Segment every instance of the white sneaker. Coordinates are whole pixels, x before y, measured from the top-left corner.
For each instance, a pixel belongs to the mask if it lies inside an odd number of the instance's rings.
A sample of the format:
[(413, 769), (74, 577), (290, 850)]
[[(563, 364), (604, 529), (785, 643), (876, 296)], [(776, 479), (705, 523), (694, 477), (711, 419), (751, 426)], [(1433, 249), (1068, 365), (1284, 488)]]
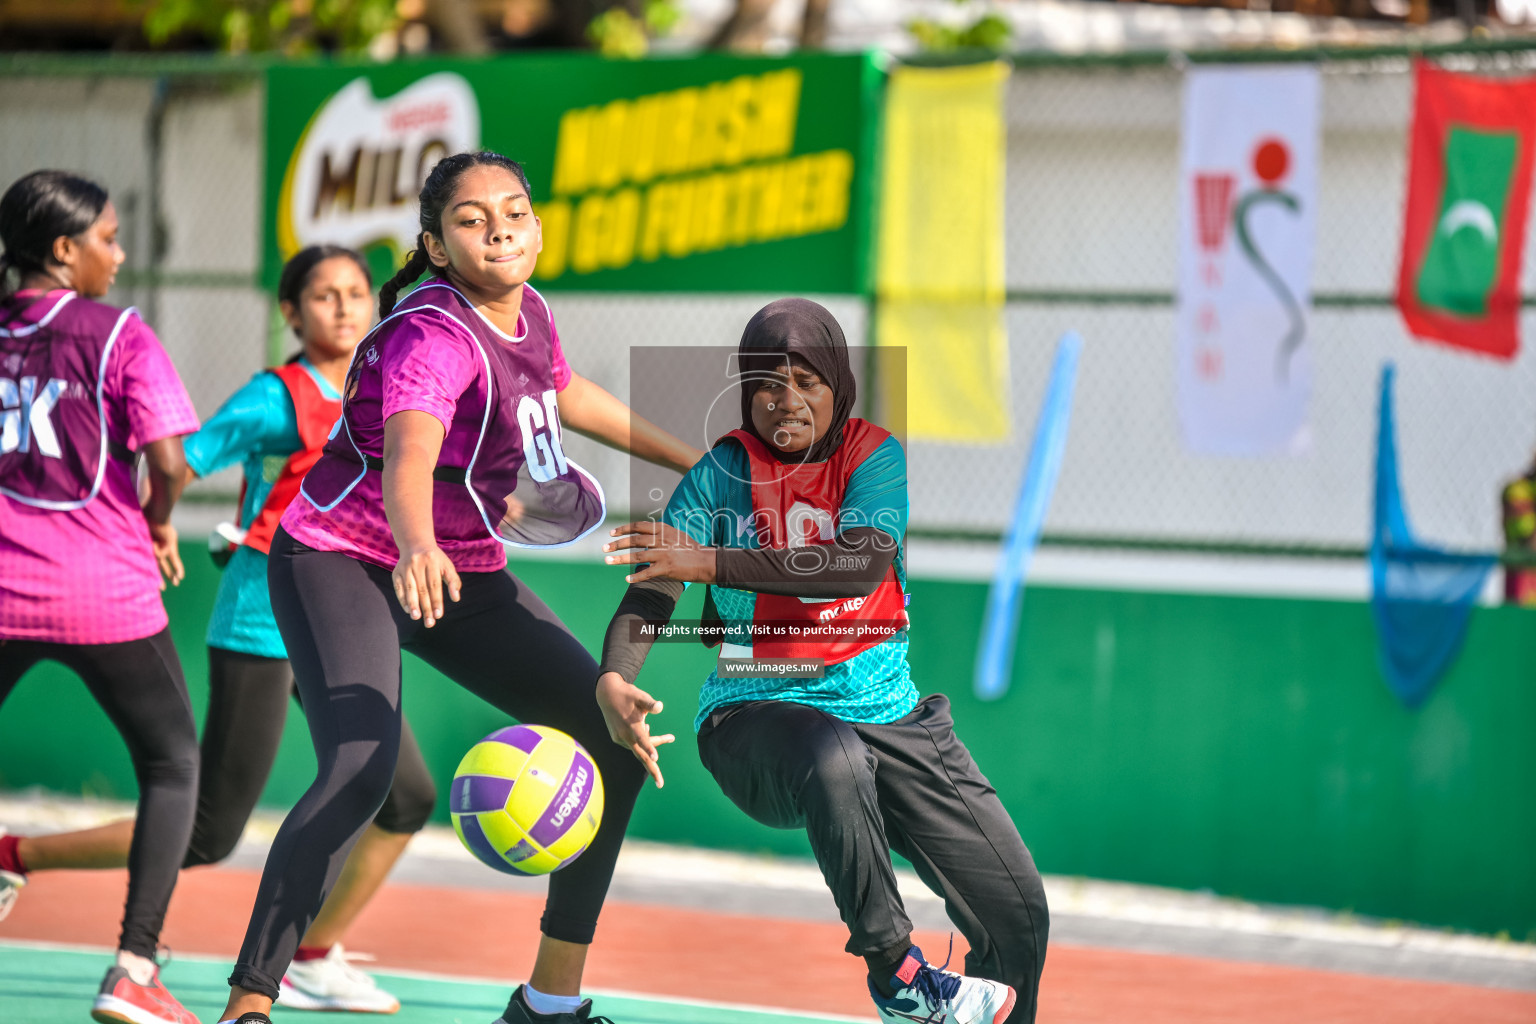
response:
[(870, 991), (883, 1024), (1003, 1024), (1014, 1006), (1016, 996), (1014, 990), (1006, 984), (985, 979), (965, 976), (927, 964), (918, 947), (912, 946), (890, 982), (901, 987), (889, 998), (882, 996), (871, 982)]
[(279, 1004), (288, 1009), (361, 1012), (391, 1014), (399, 1011), (400, 1003), (393, 995), (378, 987), (374, 979), (352, 965), (342, 946), (338, 943), (322, 958), (291, 963), (280, 983)]

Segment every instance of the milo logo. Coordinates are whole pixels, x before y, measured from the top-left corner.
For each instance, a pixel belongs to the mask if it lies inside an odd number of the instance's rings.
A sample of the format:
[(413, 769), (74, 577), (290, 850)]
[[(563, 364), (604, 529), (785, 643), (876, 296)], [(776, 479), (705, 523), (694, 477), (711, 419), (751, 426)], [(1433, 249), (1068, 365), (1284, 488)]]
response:
[(278, 245), (284, 259), (310, 244), (333, 243), (360, 249), (383, 243), (402, 251), (412, 248), (418, 231), (417, 194), (428, 173), (443, 157), (479, 147), (480, 113), (475, 94), (464, 77), (447, 71), (425, 76), (391, 98), (375, 99), (369, 79), (359, 76), (328, 99), (314, 115), (293, 152), (284, 177), (277, 210)]

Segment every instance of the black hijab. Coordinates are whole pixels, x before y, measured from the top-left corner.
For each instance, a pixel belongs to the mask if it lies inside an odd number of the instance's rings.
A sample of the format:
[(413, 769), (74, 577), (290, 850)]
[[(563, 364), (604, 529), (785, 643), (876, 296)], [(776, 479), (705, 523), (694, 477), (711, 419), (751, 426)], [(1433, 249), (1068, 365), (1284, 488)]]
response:
[(751, 415), (752, 396), (765, 378), (775, 373), (787, 356), (795, 356), (809, 366), (832, 391), (834, 401), (833, 422), (809, 449), (785, 454), (767, 439), (761, 439), (780, 462), (793, 464), (823, 462), (832, 455), (840, 445), (856, 399), (856, 386), (842, 329), (826, 308), (805, 298), (787, 298), (774, 301), (757, 312), (747, 324), (739, 344), (738, 359), (741, 382), (741, 409), (743, 430), (756, 434)]

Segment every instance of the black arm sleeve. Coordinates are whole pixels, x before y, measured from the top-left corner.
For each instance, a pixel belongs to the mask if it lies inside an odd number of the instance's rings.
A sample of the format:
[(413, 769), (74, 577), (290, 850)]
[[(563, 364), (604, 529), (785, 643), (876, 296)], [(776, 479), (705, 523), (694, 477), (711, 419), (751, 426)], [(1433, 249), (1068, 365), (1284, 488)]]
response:
[(867, 596), (875, 591), (893, 563), (898, 545), (891, 535), (878, 527), (860, 526), (841, 532), (833, 544), (799, 548), (775, 548), (765, 549), (719, 548), (716, 557), (716, 584), (724, 587), (785, 596), (823, 598)]
[(633, 684), (655, 639), (637, 639), (640, 631), (636, 627), (640, 622), (659, 627), (669, 622), (684, 588), (683, 582), (662, 577), (631, 584), (614, 615), (605, 635), (599, 673), (616, 672)]

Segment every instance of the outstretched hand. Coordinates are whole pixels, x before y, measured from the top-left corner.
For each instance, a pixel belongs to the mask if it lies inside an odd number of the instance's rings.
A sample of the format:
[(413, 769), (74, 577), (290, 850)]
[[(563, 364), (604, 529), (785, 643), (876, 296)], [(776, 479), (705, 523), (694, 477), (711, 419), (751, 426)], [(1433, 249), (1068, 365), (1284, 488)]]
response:
[(659, 767), (657, 746), (676, 741), (673, 734), (652, 736), (645, 718), (647, 714), (662, 712), (663, 704), (629, 682), (616, 672), (606, 672), (599, 677), (596, 689), (597, 699), (612, 739), (618, 745), (631, 751), (653, 778), (658, 789), (663, 787), (664, 780)]
[(606, 564), (645, 565), (641, 569), (624, 577), (628, 584), (659, 577), (665, 577), (684, 582), (714, 583), (716, 579), (716, 548), (701, 545), (685, 532), (665, 523), (651, 520), (643, 520), (622, 525), (612, 530), (609, 535), (618, 538), (604, 545)]

